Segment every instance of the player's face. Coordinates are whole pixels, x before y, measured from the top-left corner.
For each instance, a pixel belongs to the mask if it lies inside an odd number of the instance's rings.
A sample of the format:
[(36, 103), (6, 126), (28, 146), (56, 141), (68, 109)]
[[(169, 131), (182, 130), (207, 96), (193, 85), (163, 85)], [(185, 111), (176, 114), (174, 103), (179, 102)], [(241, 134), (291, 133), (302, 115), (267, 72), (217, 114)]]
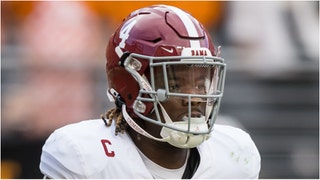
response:
[[(166, 83), (169, 91), (172, 95), (170, 95), (167, 100), (161, 103), (164, 108), (173, 121), (182, 121), (183, 117), (187, 116), (188, 118), (189, 113), (189, 109), (191, 106), (191, 117), (199, 117), (205, 115), (205, 110), (207, 99), (200, 97), (194, 97), (197, 95), (208, 95), (209, 87), (212, 82), (212, 75), (214, 71), (214, 67), (199, 66), (193, 65), (194, 66), (186, 65), (172, 65), (166, 67), (166, 73), (163, 73), (163, 68), (156, 69), (155, 73), (155, 77), (156, 81), (155, 83), (156, 89), (165, 89)], [(167, 77), (163, 75), (163, 74), (167, 74)], [(180, 95), (186, 95), (184, 96), (178, 96)], [(173, 93), (177, 93), (176, 95)]]

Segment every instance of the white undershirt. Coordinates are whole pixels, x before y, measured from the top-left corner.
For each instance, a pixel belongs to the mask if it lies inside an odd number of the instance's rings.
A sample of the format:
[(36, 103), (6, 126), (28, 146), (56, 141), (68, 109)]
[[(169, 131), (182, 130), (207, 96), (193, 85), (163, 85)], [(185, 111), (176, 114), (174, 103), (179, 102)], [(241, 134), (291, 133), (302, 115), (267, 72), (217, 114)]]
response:
[(181, 179), (186, 167), (188, 156), (189, 158), (189, 151), (188, 149), (187, 156), (187, 157), (183, 166), (177, 169), (168, 169), (158, 165), (158, 164), (155, 163), (147, 157), (137, 148), (140, 155), (145, 165), (153, 177), (153, 178), (160, 179)]

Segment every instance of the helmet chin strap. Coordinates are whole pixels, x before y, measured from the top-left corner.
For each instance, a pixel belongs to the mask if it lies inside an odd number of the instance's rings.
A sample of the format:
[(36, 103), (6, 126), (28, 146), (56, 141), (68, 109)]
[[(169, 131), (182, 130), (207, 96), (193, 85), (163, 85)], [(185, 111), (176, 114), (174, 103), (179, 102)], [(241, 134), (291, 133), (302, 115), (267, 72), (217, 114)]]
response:
[[(129, 115), (126, 110), (126, 106), (124, 103), (122, 106), (122, 113), (124, 117), (124, 118), (130, 127), (140, 134), (151, 139), (162, 142), (167, 142), (172, 145), (179, 148), (191, 148), (195, 147), (199, 145), (210, 137), (210, 135), (208, 134), (200, 134), (196, 135), (192, 134), (189, 134), (171, 129), (166, 127), (162, 127), (161, 132), (160, 134), (162, 138), (157, 138), (147, 132), (136, 123)], [(197, 130), (199, 131), (208, 130), (207, 123), (206, 125), (205, 117), (199, 118), (191, 118), (190, 126), (188, 122), (189, 121), (177, 122), (173, 122), (165, 111), (160, 103), (159, 102), (164, 117), (167, 125), (175, 126), (176, 127), (181, 129), (186, 130), (189, 128), (191, 130)]]
[(167, 142), (167, 139), (163, 138), (157, 138), (153, 136), (147, 132), (136, 123), (129, 115), (126, 110), (126, 106), (124, 103), (122, 106), (122, 113), (124, 118), (130, 127), (134, 129), (134, 130), (142, 135), (144, 135), (144, 136), (157, 141), (163, 142)]
[[(195, 134), (187, 133), (171, 129), (166, 127), (162, 127), (160, 134), (164, 139), (169, 138), (167, 142), (170, 144), (179, 148), (192, 148), (198, 146), (210, 137), (210, 134)], [(163, 107), (160, 102), (158, 102), (167, 125), (169, 125), (185, 131), (189, 131), (198, 132), (208, 131), (206, 120), (204, 116), (202, 116), (199, 118), (186, 117), (181, 121), (177, 122), (173, 122)]]

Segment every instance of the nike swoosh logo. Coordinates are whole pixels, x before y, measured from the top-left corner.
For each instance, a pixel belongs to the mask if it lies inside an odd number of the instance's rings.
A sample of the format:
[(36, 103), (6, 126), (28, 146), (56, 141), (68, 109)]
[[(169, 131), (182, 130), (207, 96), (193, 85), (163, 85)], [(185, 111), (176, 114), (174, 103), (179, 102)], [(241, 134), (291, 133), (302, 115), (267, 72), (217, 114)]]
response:
[(161, 47), (161, 48), (169, 53), (173, 53), (173, 48), (167, 49), (168, 48)]

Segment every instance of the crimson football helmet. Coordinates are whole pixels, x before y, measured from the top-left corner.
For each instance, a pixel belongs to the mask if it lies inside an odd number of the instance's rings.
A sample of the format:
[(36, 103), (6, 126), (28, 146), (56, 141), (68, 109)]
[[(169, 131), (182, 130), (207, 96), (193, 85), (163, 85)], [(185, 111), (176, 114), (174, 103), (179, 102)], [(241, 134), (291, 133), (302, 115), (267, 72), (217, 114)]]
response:
[[(133, 129), (144, 136), (160, 141), (167, 142), (179, 148), (190, 148), (198, 145), (209, 138), (218, 112), (223, 92), (226, 65), (220, 55), (220, 47), (216, 50), (209, 35), (201, 23), (184, 11), (176, 7), (164, 5), (155, 5), (136, 10), (129, 15), (117, 29), (110, 39), (106, 51), (107, 62), (106, 66), (109, 85), (109, 96), (122, 111), (124, 118)], [(162, 126), (160, 137), (154, 137), (134, 122), (135, 117)], [(186, 112), (173, 116), (163, 104), (173, 102), (170, 100), (186, 102)], [(194, 108), (195, 104), (202, 104), (202, 108)]]

